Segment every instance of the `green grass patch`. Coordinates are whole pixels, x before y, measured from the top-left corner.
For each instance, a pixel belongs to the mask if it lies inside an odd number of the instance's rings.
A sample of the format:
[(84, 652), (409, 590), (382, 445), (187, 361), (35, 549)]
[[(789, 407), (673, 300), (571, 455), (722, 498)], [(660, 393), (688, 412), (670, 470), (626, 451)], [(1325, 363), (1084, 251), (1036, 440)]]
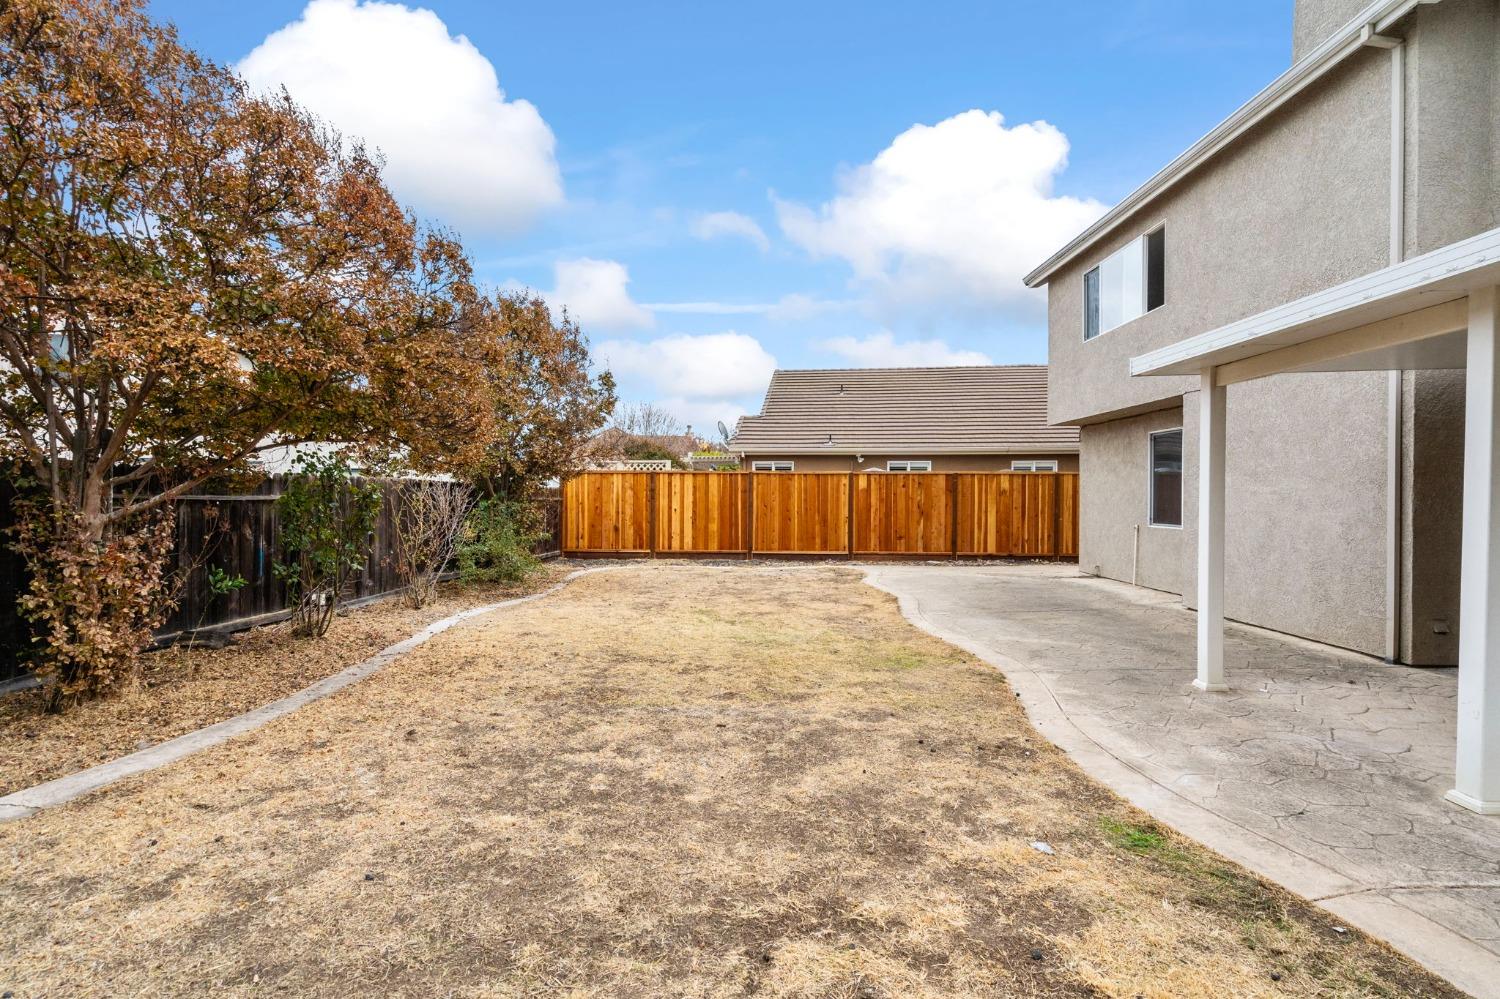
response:
[(1141, 854), (1154, 853), (1166, 846), (1166, 840), (1158, 831), (1105, 817), (1100, 820), (1101, 828), (1115, 845), (1130, 852)]

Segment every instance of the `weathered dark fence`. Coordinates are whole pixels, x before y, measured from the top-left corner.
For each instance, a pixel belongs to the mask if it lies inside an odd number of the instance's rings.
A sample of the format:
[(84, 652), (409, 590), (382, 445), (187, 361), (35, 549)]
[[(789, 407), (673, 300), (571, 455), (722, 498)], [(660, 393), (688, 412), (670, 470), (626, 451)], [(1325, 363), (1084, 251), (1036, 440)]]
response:
[[(286, 485), (287, 476), (270, 477), (249, 494), (193, 494), (179, 499), (176, 508), (175, 568), (181, 581), (176, 608), (159, 631), (164, 635), (221, 625), (246, 622), (280, 613), (287, 605), (285, 584), (275, 576), (274, 565), (280, 557), (280, 533), (275, 501)], [(382, 505), (369, 541), (364, 570), (355, 576), (343, 599), (356, 600), (396, 591), (400, 586), (394, 565), (394, 499), (399, 483), (382, 483)], [(212, 567), (247, 580), (245, 587), (215, 597), (208, 588), (208, 574)]]
[[(176, 595), (176, 607), (158, 633), (165, 636), (196, 629), (242, 625), (273, 618), (286, 610), (286, 589), (272, 568), (279, 557), (280, 533), (275, 501), (285, 486), (286, 476), (269, 477), (250, 493), (189, 495), (177, 501), (173, 575), (183, 581)], [(400, 589), (394, 558), (397, 482), (384, 481), (381, 511), (370, 539), (365, 569), (354, 578), (345, 599), (356, 600), (390, 593)], [(0, 535), (0, 682), (24, 672), (16, 663), (30, 642), (30, 632), (16, 609), (16, 598), (25, 588), (25, 565), (8, 547), (8, 535)], [(561, 528), (561, 496), (552, 489), (536, 498), (545, 537), (533, 550), (542, 557), (557, 555)], [(244, 587), (221, 595), (211, 594), (207, 577), (212, 567), (246, 579)], [(14, 491), (10, 484), (0, 480), (0, 531), (11, 526)]]
[(30, 630), (17, 610), (15, 597), (25, 590), (27, 583), (25, 564), (8, 546), (9, 531), (14, 522), (15, 489), (9, 482), (0, 481), (0, 543), (0, 683), (25, 672), (19, 664), (20, 657), (30, 642)]

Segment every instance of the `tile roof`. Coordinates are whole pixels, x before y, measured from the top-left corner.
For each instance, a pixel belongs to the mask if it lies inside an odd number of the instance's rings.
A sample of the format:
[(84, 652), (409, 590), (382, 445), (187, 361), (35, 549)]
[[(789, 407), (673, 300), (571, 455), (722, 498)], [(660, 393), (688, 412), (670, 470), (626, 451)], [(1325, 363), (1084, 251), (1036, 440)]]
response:
[(843, 453), (921, 450), (925, 453), (1032, 453), (1077, 452), (1078, 428), (1047, 425), (1047, 369), (1045, 365), (1007, 366), (860, 369), (779, 370), (774, 373), (759, 415), (741, 417), (729, 445), (733, 451), (748, 453)]

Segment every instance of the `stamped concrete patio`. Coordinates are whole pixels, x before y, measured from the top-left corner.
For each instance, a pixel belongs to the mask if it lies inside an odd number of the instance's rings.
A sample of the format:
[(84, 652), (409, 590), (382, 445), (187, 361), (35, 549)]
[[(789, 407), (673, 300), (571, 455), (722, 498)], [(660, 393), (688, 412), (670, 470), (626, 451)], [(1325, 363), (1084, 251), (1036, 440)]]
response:
[(1490, 994), (1500, 980), (1500, 818), (1476, 815), (1442, 800), (1453, 776), (1456, 670), (1403, 667), (1253, 628), (1231, 625), (1225, 640), (1229, 693), (1201, 693), (1193, 688), (1194, 617), (1175, 596), (1081, 575), (1070, 565), (959, 567), (883, 565), (869, 568), (870, 582), (897, 595), (910, 619), (1006, 671), (1039, 728), (1093, 774), (1161, 819), (1391, 943), (1476, 995)]

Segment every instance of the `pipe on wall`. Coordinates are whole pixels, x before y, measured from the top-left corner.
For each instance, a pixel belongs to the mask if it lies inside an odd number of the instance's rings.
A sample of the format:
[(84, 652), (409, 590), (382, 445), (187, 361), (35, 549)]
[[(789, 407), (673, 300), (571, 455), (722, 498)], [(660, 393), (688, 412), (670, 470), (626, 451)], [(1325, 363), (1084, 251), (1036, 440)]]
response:
[[(1401, 585), (1403, 517), (1402, 490), (1404, 379), (1402, 370), (1388, 371), (1387, 398), (1386, 556), (1384, 659), (1392, 663), (1400, 661), (1401, 626)], [(1404, 39), (1380, 33), (1381, 24), (1369, 23), (1361, 34), (1362, 45), (1387, 49), (1390, 53), (1390, 166), (1389, 189), (1389, 264), (1396, 265), (1404, 260), (1406, 105), (1406, 51)]]
[[(1402, 490), (1404, 379), (1402, 370), (1388, 371), (1387, 466), (1387, 503), (1386, 616), (1385, 657), (1387, 662), (1398, 662), (1401, 657), (1401, 588), (1403, 517)], [(1404, 41), (1398, 41), (1391, 49), (1390, 254), (1390, 264), (1399, 264), (1404, 258), (1406, 101)]]

